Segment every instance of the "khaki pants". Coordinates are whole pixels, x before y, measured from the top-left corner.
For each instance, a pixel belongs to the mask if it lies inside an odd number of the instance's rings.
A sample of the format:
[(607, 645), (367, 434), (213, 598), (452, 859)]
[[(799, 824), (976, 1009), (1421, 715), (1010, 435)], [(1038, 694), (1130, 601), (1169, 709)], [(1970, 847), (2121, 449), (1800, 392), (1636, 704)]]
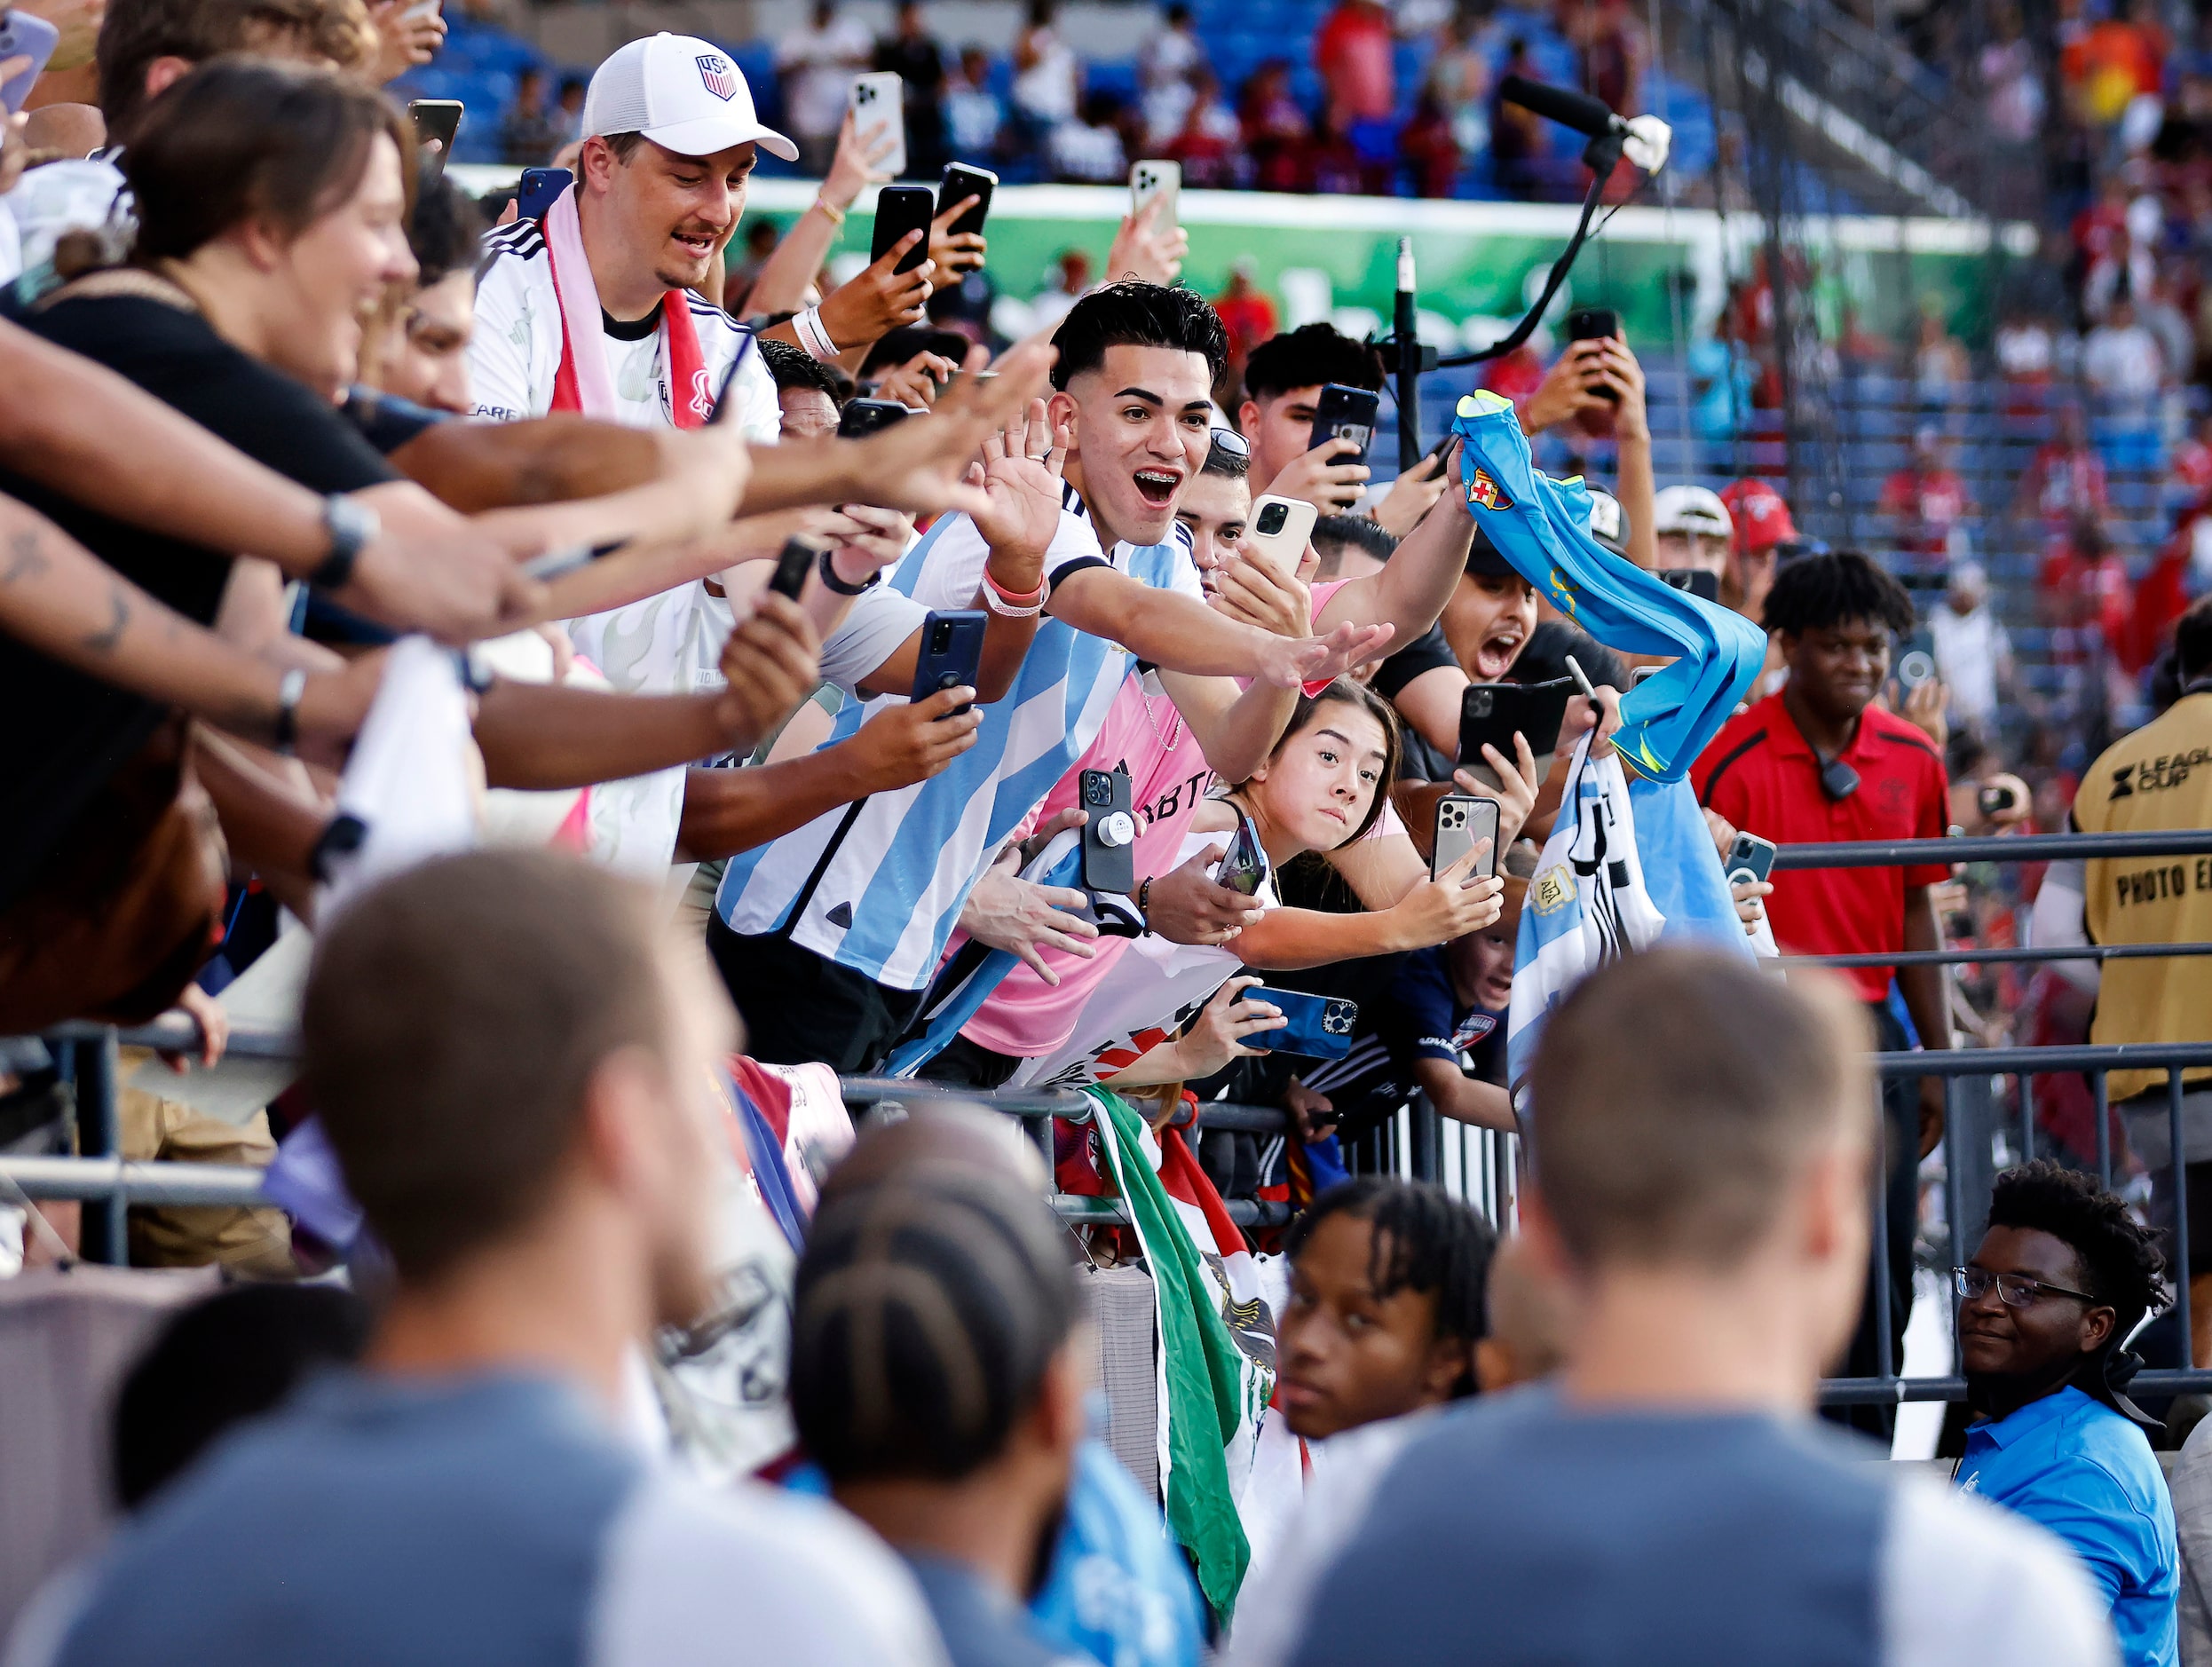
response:
[[(134, 1266), (188, 1267), (218, 1264), (254, 1278), (293, 1278), (298, 1274), (291, 1254), (288, 1219), (280, 1210), (211, 1206), (134, 1206), (129, 1213), (130, 1254)], [(233, 1124), (140, 1089), (124, 1086), (118, 1092), (121, 1154), (130, 1159), (268, 1166), (277, 1150), (265, 1111), (257, 1111), (243, 1124)], [(124, 1084), (152, 1053), (145, 1048), (122, 1048), (117, 1079)]]

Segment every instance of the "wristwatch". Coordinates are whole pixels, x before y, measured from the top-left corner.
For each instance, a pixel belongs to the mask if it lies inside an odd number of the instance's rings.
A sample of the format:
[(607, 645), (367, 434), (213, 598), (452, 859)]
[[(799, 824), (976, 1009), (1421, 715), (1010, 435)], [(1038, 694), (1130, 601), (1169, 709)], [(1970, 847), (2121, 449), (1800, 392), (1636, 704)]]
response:
[(344, 494), (333, 494), (325, 498), (322, 521), (330, 539), (330, 550), (317, 568), (308, 575), (308, 583), (320, 589), (333, 590), (343, 589), (351, 580), (357, 559), (362, 549), (377, 537), (382, 528), (375, 510)]
[(874, 572), (861, 584), (854, 585), (843, 581), (834, 569), (833, 549), (825, 548), (818, 557), (818, 567), (825, 586), (834, 594), (848, 596), (857, 596), (877, 585), (881, 580), (881, 570)]

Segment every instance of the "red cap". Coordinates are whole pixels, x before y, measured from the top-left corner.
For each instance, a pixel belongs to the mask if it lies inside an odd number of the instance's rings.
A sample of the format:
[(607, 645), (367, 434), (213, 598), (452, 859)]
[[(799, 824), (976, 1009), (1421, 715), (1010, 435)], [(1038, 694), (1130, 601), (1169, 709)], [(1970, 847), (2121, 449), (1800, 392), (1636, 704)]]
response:
[(1733, 520), (1734, 549), (1739, 553), (1753, 553), (1798, 537), (1785, 502), (1774, 486), (1759, 478), (1747, 478), (1734, 482), (1719, 494)]

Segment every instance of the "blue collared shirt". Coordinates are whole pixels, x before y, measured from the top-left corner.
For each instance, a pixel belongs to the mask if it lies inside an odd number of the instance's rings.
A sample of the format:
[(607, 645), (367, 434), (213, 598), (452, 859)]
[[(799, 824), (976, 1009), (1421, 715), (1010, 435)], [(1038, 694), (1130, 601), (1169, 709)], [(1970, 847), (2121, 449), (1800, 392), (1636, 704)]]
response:
[(2159, 1465), (2141, 1430), (2121, 1414), (2072, 1386), (1994, 1421), (1979, 1421), (1970, 1426), (1956, 1479), (1962, 1489), (2017, 1511), (2057, 1535), (2073, 1549), (2111, 1607), (2112, 1620), (2128, 1667), (2176, 1667), (2179, 1660), (2176, 1624), (2179, 1558), (2172, 1505)]

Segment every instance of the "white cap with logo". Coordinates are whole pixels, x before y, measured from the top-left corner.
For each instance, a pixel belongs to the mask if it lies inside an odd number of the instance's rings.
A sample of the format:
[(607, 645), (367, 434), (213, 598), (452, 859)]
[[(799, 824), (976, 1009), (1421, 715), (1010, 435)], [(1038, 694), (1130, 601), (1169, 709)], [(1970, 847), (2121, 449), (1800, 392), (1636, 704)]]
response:
[(794, 141), (760, 123), (747, 81), (729, 55), (706, 39), (664, 33), (628, 43), (603, 61), (590, 80), (584, 109), (583, 135), (600, 137), (634, 132), (677, 154), (703, 157), (751, 141), (787, 162), (798, 156)]
[(1733, 533), (1733, 519), (1720, 496), (1706, 487), (1679, 484), (1659, 491), (1654, 498), (1654, 530), (1655, 534), (1695, 533), (1727, 539)]

